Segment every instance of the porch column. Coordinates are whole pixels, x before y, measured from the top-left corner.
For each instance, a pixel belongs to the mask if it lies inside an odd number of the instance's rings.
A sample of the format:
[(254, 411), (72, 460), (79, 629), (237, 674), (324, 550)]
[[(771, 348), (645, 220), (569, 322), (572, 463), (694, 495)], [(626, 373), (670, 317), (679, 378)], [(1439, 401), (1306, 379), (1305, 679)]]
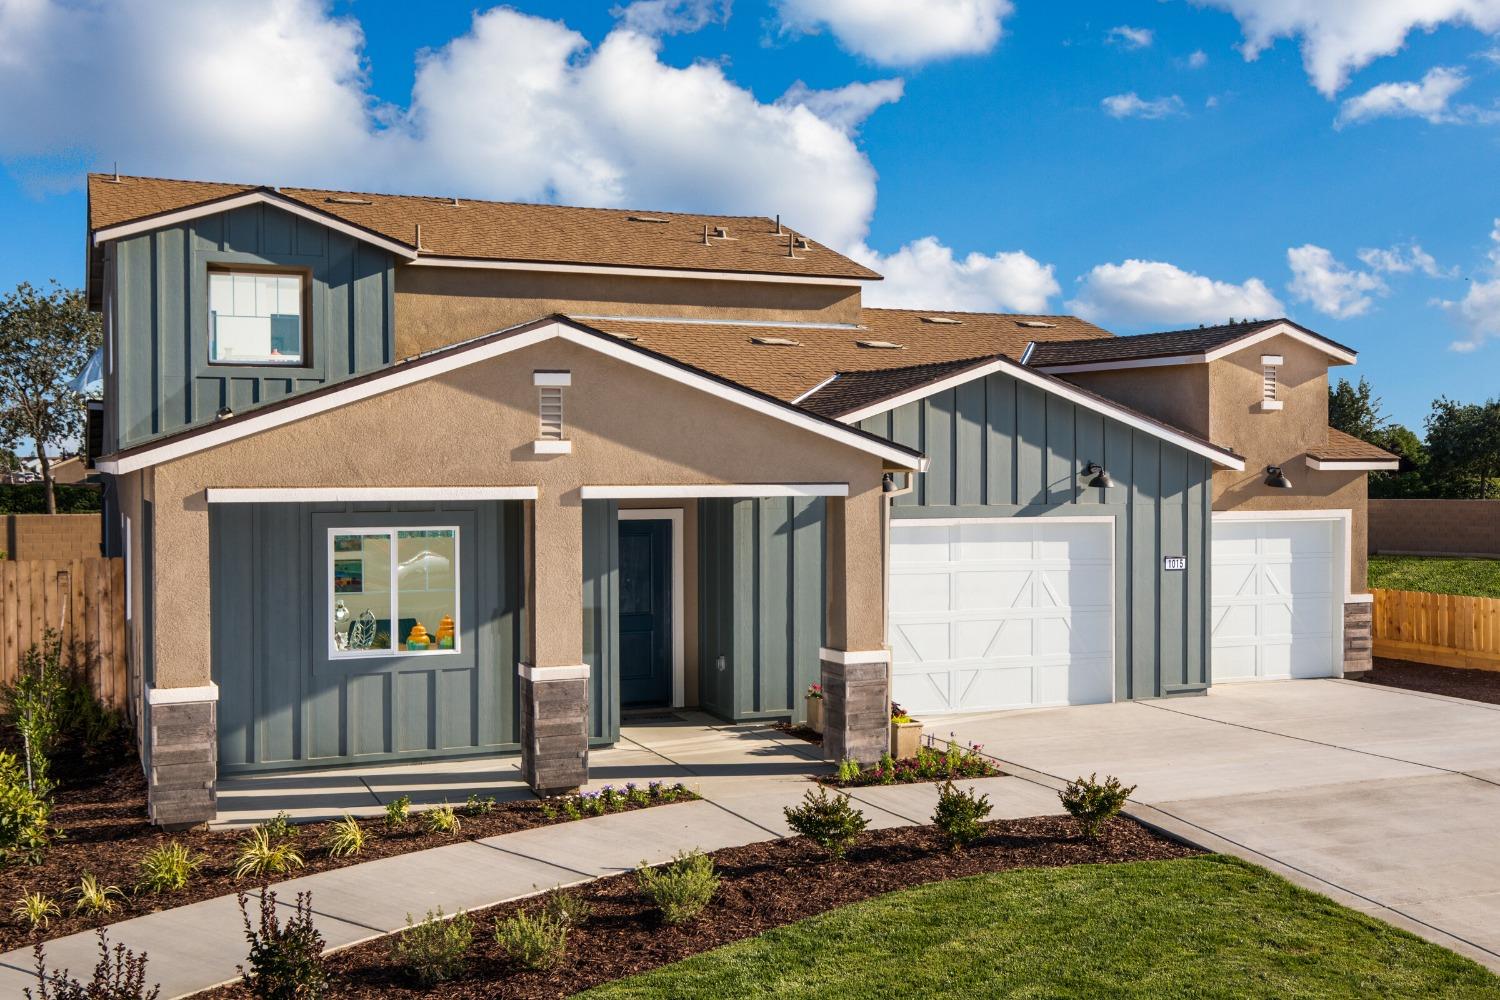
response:
[(850, 496), (826, 499), (826, 536), (827, 646), (821, 650), (821, 681), (825, 694), (824, 755), (832, 760), (853, 759), (865, 763), (874, 762), (889, 749), (890, 655), (884, 644), (884, 498), (877, 469), (871, 482), (850, 483)]
[(571, 792), (587, 782), (589, 670), (583, 659), (582, 504), (576, 492), (563, 497), (544, 495), (528, 506), (527, 526), (529, 631), (526, 660), (520, 666), (520, 734), (523, 779), (541, 796)]

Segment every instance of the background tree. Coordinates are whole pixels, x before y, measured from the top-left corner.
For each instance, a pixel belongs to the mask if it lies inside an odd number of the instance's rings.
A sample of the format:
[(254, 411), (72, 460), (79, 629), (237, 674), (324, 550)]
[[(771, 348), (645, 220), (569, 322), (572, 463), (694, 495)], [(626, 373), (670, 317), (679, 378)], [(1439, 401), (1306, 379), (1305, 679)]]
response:
[(1373, 389), (1362, 376), (1356, 386), (1341, 378), (1337, 385), (1329, 388), (1328, 420), (1331, 427), (1371, 443), (1379, 444), (1375, 437), (1388, 425), (1388, 420), (1381, 411), (1381, 398), (1373, 396)]
[(32, 442), (44, 486), (47, 513), (56, 513), (56, 501), (49, 447), (59, 452), (73, 445), (84, 430), (84, 398), (70, 387), (102, 340), (99, 315), (89, 312), (83, 291), (63, 288), (54, 280), (46, 291), (24, 282), (0, 301), (0, 437), (13, 449), (24, 440)]
[(1426, 420), (1429, 477), (1442, 496), (1471, 496), (1486, 500), (1494, 490), (1493, 481), (1500, 472), (1500, 400), (1491, 400), (1483, 404), (1462, 404), (1444, 397), (1434, 401), (1432, 411)]

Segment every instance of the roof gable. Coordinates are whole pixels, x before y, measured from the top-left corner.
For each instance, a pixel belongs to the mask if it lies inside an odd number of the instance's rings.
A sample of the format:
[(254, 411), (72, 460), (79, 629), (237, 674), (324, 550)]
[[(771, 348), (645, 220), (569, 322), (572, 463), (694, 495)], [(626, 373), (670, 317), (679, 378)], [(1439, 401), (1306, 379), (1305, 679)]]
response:
[(1277, 336), (1288, 336), (1314, 347), (1327, 356), (1331, 364), (1353, 364), (1358, 357), (1355, 351), (1286, 319), (1275, 319), (1113, 338), (1109, 340), (1087, 340), (1040, 342), (1028, 353), (1027, 363), (1033, 367), (1056, 373), (1207, 363)]

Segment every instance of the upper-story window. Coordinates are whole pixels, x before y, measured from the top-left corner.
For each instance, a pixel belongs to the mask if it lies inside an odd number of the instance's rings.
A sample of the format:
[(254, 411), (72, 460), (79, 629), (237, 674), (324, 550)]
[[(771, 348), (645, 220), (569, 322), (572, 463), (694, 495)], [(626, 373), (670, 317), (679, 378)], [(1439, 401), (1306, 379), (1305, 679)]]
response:
[(304, 361), (306, 338), (306, 317), (310, 283), (308, 273), (301, 271), (215, 269), (209, 270), (209, 361), (216, 364), (253, 365), (301, 365)]

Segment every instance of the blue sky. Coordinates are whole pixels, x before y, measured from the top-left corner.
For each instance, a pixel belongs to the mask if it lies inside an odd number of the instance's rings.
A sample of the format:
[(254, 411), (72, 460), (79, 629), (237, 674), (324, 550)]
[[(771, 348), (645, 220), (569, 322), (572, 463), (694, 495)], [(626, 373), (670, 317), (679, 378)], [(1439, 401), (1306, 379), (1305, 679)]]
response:
[(41, 0), (0, 0), (0, 91), (17, 97), (0, 110), (1, 289), (23, 280), (81, 281), (84, 241), (81, 172), (91, 167), (157, 175), (676, 209), (776, 213), (888, 274), (880, 301), (934, 307), (1079, 312), (1122, 334), (1281, 312), (1351, 347), (1392, 415), (1416, 428), (1436, 395), (1472, 400), (1500, 395), (1500, 184), (1500, 0), (1229, 0), (1060, 3), (1034, 0), (738, 0), (730, 10), (706, 0), (650, 0), (632, 5), (518, 2), (508, 8), (305, 0), (57, 6)]

